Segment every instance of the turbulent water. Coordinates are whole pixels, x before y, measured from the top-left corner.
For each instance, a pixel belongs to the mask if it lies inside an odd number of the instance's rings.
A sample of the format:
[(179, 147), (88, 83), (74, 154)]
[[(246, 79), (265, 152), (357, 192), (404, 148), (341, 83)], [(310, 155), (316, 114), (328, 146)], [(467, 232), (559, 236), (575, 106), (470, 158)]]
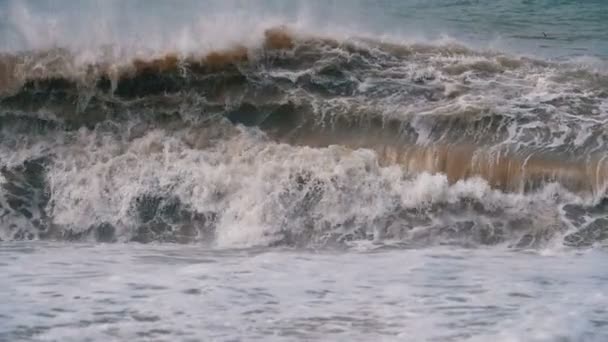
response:
[[(538, 303), (553, 300), (545, 294), (500, 297), (494, 307), (490, 295), (469, 294), (475, 303), (493, 307), (483, 311), (466, 300), (461, 312), (492, 321), (454, 321), (440, 308), (426, 307), (424, 297), (464, 285), (441, 276), (495, 258), (508, 266), (496, 266), (504, 282), (523, 282), (531, 270), (514, 271), (513, 280), (503, 273), (526, 261), (550, 272), (549, 279), (562, 271), (535, 259), (549, 249), (569, 275), (582, 259), (575, 253), (592, 248), (594, 265), (577, 284), (563, 275), (545, 281), (571, 284), (572, 290), (555, 290), (560, 297), (590, 288), (600, 303), (607, 294), (598, 287), (607, 277), (601, 266), (608, 237), (608, 61), (608, 7), (601, 1), (405, 1), (302, 2), (248, 1), (168, 3), (159, 1), (101, 2), (0, 2), (0, 252), (8, 259), (0, 267), (8, 278), (0, 282), (10, 308), (31, 316), (44, 293), (32, 293), (38, 281), (64, 297), (62, 286), (77, 281), (111, 282), (132, 272), (156, 272), (172, 283), (175, 258), (212, 258), (212, 272), (253, 272), (265, 278), (264, 265), (239, 264), (262, 256), (282, 273), (305, 257), (304, 267), (358, 273), (370, 288), (390, 282), (406, 283), (402, 291), (416, 291), (418, 283), (406, 274), (392, 278), (388, 265), (426, 259), (445, 252), (447, 261), (421, 276), (436, 279), (440, 290), (426, 289), (412, 297), (387, 295), (396, 306), (372, 299), (374, 290), (361, 290), (361, 298), (341, 297), (333, 300), (364, 301), (361, 307), (345, 303), (347, 310), (399, 310), (413, 300), (411, 315), (433, 316), (423, 322), (406, 314), (375, 323), (336, 308), (335, 315), (295, 324), (285, 310), (313, 299), (308, 294), (256, 310), (274, 317), (259, 326), (232, 309), (224, 319), (242, 329), (233, 334), (208, 317), (193, 338), (259, 338), (273, 330), (278, 339), (365, 338), (357, 332), (368, 325), (372, 334), (401, 340), (411, 323), (449, 328), (417, 336), (421, 339), (460, 340), (499, 337), (509, 340), (604, 340), (607, 313), (589, 302), (573, 312), (587, 312), (572, 333), (540, 333), (560, 321), (574, 301), (566, 299), (547, 309)], [(91, 318), (86, 325), (37, 325), (1, 310), (0, 339), (63, 340), (76, 329), (92, 326), (91, 340), (110, 338), (177, 339), (176, 332), (198, 328), (161, 329), (169, 334), (138, 335), (127, 326), (115, 329)], [(208, 305), (230, 308), (229, 295), (221, 284), (235, 280), (222, 274), (210, 282), (179, 273), (194, 289), (156, 298), (169, 305), (187, 295), (221, 296)], [(122, 312), (116, 319), (141, 321), (127, 307), (141, 289), (113, 294), (106, 310)], [(548, 312), (558, 316), (553, 323), (506, 333), (527, 315), (543, 315)], [(37, 280), (18, 273), (47, 255), (53, 260)], [(95, 314), (98, 303), (74, 301), (75, 313)], [(478, 280), (490, 289), (500, 286), (485, 265)], [(376, 254), (359, 253), (379, 248), (388, 268), (379, 275)], [(142, 267), (119, 266), (108, 276), (104, 263), (123, 265), (130, 257)], [(222, 294), (203, 292), (195, 285), (218, 286)], [(337, 290), (323, 288), (323, 278), (311, 280), (322, 294)], [(283, 291), (267, 278), (263, 292)], [(144, 261), (146, 253), (161, 253), (150, 266)], [(303, 274), (293, 274), (299, 286), (308, 286)], [(512, 310), (527, 301), (531, 297), (536, 304)], [(227, 252), (236, 248), (254, 249), (248, 253)], [(115, 243), (103, 249), (89, 243)], [(331, 253), (318, 258), (310, 250)], [(20, 295), (37, 298), (23, 302)], [(532, 286), (544, 286), (539, 277)], [(501, 324), (505, 316), (514, 324)]]
[(27, 245), (12, 243), (0, 249), (0, 256), (11, 263), (1, 269), (13, 277), (0, 279), (2, 285), (0, 313), (4, 327), (0, 332), (0, 340), (69, 341), (312, 341), (491, 341), (605, 341), (608, 336), (608, 298), (605, 285), (608, 275), (597, 271), (605, 267), (606, 255), (596, 251), (543, 255), (491, 250), (457, 250), (450, 248), (390, 250), (364, 253), (306, 253), (278, 249), (208, 251), (197, 246), (161, 245), (133, 245), (126, 248), (120, 245), (45, 244), (37, 243)]

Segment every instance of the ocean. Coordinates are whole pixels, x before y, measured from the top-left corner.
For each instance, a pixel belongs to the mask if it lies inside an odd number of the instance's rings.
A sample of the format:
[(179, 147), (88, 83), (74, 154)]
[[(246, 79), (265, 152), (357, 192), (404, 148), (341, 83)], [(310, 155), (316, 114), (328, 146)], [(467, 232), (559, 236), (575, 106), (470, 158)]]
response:
[(601, 1), (548, 0), (210, 1), (4, 1), (0, 1), (0, 273), (0, 341), (548, 341), (608, 341), (608, 165), (608, 3)]

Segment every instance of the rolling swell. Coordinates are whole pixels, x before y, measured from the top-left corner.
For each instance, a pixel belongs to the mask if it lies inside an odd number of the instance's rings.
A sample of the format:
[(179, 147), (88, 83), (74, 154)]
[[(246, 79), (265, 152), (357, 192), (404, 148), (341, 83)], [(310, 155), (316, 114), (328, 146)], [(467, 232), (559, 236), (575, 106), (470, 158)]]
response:
[(197, 56), (173, 54), (121, 63), (103, 61), (81, 66), (69, 51), (57, 50), (1, 56), (0, 69), (1, 186), (2, 239), (48, 239), (114, 241), (200, 241), (220, 245), (278, 245), (311, 246), (343, 245), (359, 241), (429, 244), (435, 243), (498, 244), (527, 247), (545, 244), (558, 238), (568, 245), (587, 245), (606, 239), (604, 200), (608, 167), (605, 155), (608, 77), (572, 66), (472, 50), (456, 45), (397, 45), (366, 39), (339, 40), (307, 36), (281, 28), (268, 29), (259, 47), (238, 46)]

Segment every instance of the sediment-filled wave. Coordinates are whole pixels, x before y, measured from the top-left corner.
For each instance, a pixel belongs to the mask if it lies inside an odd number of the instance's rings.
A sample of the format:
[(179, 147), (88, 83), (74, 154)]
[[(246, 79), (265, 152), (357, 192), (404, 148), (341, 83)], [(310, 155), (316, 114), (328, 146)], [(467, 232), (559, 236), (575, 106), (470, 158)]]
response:
[(365, 38), (336, 39), (308, 35), (280, 27), (268, 29), (258, 46), (240, 46), (198, 54), (173, 53), (118, 61), (108, 52), (85, 64), (70, 51), (59, 49), (0, 55), (0, 239), (57, 239), (64, 240), (201, 242), (221, 246), (281, 245), (309, 247), (350, 245), (361, 241), (421, 245), (441, 243), (490, 244), (531, 247), (557, 242), (582, 247), (608, 239), (607, 180), (608, 75), (579, 66), (473, 50), (457, 45), (396, 44)]

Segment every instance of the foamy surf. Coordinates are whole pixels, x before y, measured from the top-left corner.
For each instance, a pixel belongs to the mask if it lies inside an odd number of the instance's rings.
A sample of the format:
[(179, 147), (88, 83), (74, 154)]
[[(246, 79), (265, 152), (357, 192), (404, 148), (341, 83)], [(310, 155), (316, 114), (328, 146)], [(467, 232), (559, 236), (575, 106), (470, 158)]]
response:
[(200, 241), (219, 246), (289, 245), (300, 246), (347, 245), (353, 241), (400, 241), (404, 243), (504, 244), (521, 247), (540, 246), (562, 238), (567, 245), (589, 245), (605, 238), (601, 228), (593, 228), (603, 219), (585, 214), (603, 207), (608, 172), (603, 150), (607, 76), (580, 67), (490, 52), (480, 52), (458, 45), (395, 44), (371, 39), (350, 38), (345, 40), (299, 32), (283, 25), (264, 30), (256, 46), (237, 44), (220, 50), (186, 54), (174, 53), (117, 62), (101, 59), (80, 63), (69, 50), (51, 50), (3, 55), (2, 62), (3, 160), (3, 239), (42, 239), (120, 241)]
[(608, 108), (608, 40), (604, 4), (600, 1), (328, 0), (324, 1), (230, 0), (179, 1), (50, 1), (0, 0), (0, 274), (0, 341), (231, 341), (240, 340), (295, 341), (593, 341), (608, 341), (606, 254), (608, 243), (608, 160), (606, 156)]

